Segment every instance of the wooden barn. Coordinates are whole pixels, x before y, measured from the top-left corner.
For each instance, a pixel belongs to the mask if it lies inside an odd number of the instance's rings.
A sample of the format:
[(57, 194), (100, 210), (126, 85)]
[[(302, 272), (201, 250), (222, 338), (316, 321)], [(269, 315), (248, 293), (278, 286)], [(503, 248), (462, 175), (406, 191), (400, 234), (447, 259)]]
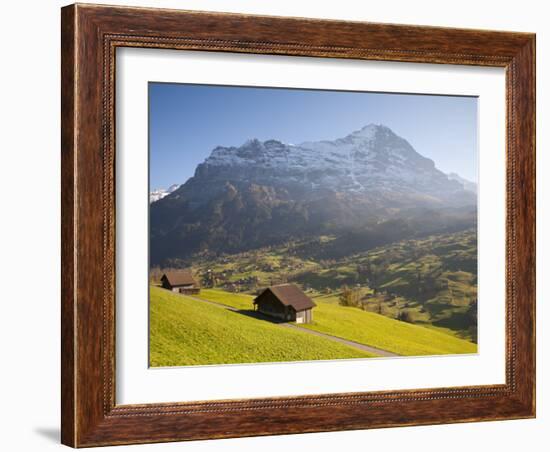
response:
[(312, 310), (316, 305), (300, 288), (293, 284), (282, 284), (269, 287), (262, 291), (253, 301), (256, 310), (267, 315), (275, 317), (285, 321), (294, 321), (297, 323), (312, 323)]
[(168, 290), (184, 294), (196, 294), (200, 293), (200, 285), (194, 278), (191, 270), (187, 269), (185, 270), (169, 271), (163, 274), (161, 278), (162, 287)]

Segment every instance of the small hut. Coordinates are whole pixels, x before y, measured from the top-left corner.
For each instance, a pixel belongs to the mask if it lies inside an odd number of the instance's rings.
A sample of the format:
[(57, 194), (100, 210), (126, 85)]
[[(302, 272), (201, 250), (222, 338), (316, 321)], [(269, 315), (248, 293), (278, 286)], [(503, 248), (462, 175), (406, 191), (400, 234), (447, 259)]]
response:
[(269, 287), (262, 291), (254, 300), (255, 310), (267, 315), (286, 321), (294, 321), (297, 323), (312, 323), (312, 310), (316, 305), (300, 288), (293, 284), (282, 284)]
[(191, 269), (184, 269), (186, 270), (169, 271), (164, 273), (161, 279), (162, 287), (168, 290), (179, 293), (191, 295), (200, 293), (200, 285), (194, 278)]

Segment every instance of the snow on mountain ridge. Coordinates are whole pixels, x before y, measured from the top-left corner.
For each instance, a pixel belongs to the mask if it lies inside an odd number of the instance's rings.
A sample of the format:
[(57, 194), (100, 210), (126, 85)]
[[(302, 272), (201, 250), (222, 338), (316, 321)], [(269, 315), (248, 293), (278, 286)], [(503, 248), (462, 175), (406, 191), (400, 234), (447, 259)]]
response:
[(178, 189), (181, 185), (179, 184), (173, 184), (166, 189), (157, 188), (150, 192), (150, 196), (149, 201), (151, 203), (155, 202), (163, 198)]
[(211, 154), (197, 169), (195, 177), (207, 176), (234, 179), (238, 173), (250, 181), (270, 182), (278, 185), (299, 184), (312, 188), (357, 192), (372, 190), (414, 191), (438, 194), (442, 191), (450, 193), (463, 189), (459, 182), (450, 179), (442, 172), (436, 168), (434, 162), (418, 153), (408, 142), (383, 125), (370, 124), (336, 140), (307, 141), (297, 145), (286, 144), (274, 139), (262, 142), (257, 139), (248, 140), (240, 147), (216, 147)]
[(376, 136), (386, 135), (382, 138), (398, 139), (405, 143), (408, 149), (397, 151), (388, 146), (384, 151), (390, 154), (392, 158), (399, 162), (405, 159), (405, 154), (412, 152), (416, 153), (406, 141), (396, 135), (388, 127), (381, 125), (370, 124), (361, 129), (353, 132), (344, 137), (333, 140), (313, 141), (307, 141), (297, 145), (284, 143), (278, 140), (272, 139), (262, 142), (256, 138), (247, 140), (244, 144), (238, 147), (217, 146), (203, 163), (211, 165), (240, 165), (266, 163), (271, 166), (275, 163), (293, 166), (304, 166), (304, 163), (310, 164), (314, 168), (334, 164), (336, 159), (344, 157), (343, 164), (352, 159), (359, 160), (372, 159), (376, 157), (371, 151), (383, 151), (376, 148), (376, 143), (381, 140)]

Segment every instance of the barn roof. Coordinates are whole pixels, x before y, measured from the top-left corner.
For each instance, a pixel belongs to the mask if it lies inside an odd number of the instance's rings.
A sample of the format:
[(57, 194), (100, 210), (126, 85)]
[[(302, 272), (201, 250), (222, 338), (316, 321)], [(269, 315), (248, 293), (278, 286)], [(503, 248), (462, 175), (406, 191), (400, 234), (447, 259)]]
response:
[(293, 284), (280, 284), (282, 285), (277, 285), (266, 288), (262, 293), (255, 298), (254, 303), (256, 303), (259, 297), (268, 291), (274, 294), (284, 306), (291, 306), (298, 312), (315, 307), (316, 305), (299, 287)]
[(165, 272), (162, 276), (167, 278), (169, 283), (173, 286), (186, 285), (198, 285), (192, 274), (191, 270), (185, 269), (186, 270), (169, 271)]

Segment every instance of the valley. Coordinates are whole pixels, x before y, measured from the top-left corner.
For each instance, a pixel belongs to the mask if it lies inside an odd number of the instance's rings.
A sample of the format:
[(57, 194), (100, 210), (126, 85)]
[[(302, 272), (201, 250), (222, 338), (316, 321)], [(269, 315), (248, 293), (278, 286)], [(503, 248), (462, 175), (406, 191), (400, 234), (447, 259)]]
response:
[[(374, 312), (387, 317), (437, 329), (452, 335), (475, 342), (477, 337), (477, 246), (475, 229), (460, 232), (436, 235), (400, 241), (336, 259), (322, 258), (338, 239), (329, 235), (303, 241), (292, 241), (280, 246), (273, 246), (236, 254), (219, 256), (197, 255), (193, 261), (193, 268), (203, 287), (223, 290), (230, 293), (237, 300), (244, 295), (248, 308), (250, 303), (247, 297), (257, 293), (261, 288), (280, 283), (298, 283), (313, 300), (336, 305), (340, 304), (343, 290), (352, 291), (355, 298), (353, 306), (368, 312)], [(164, 269), (154, 268), (150, 276), (157, 281)]]

